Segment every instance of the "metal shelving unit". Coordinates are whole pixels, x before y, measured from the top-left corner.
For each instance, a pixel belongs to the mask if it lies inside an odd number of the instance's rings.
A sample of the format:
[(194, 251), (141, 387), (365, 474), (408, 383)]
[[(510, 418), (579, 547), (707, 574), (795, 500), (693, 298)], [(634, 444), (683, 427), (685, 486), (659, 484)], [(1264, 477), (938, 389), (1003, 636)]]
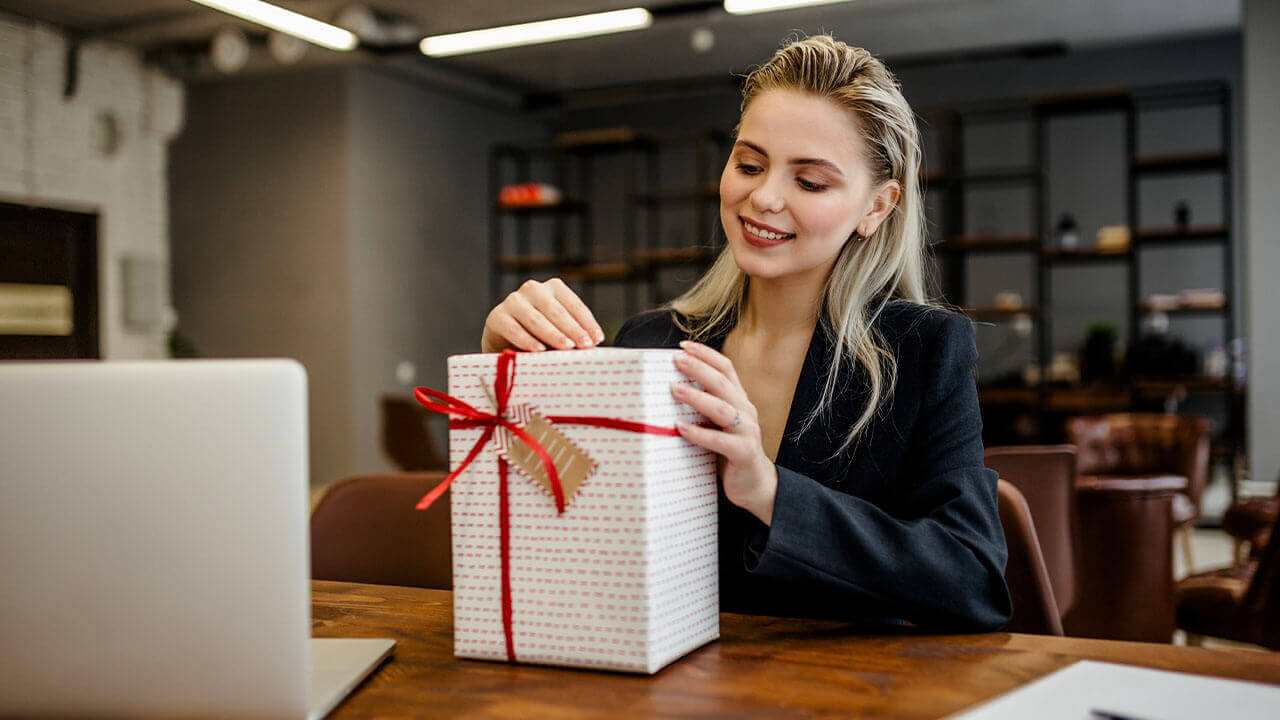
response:
[[(998, 323), (1023, 315), (1033, 320), (1036, 339), (1034, 359), (1043, 370), (1036, 386), (979, 386), (983, 404), (1028, 407), (1039, 423), (1038, 439), (1052, 439), (1043, 424), (1046, 413), (1095, 410), (1121, 404), (1136, 408), (1173, 394), (1211, 394), (1223, 396), (1229, 423), (1218, 443), (1218, 456), (1236, 456), (1243, 451), (1243, 430), (1238, 388), (1229, 376), (1149, 377), (1122, 374), (1120, 386), (1063, 387), (1050, 384), (1045, 371), (1052, 356), (1052, 268), (1067, 265), (1121, 265), (1126, 268), (1129, 327), (1127, 348), (1138, 346), (1144, 314), (1156, 311), (1172, 314), (1222, 316), (1224, 346), (1234, 333), (1231, 176), (1230, 95), (1225, 82), (1143, 88), (1108, 87), (1079, 92), (1035, 96), (1025, 101), (987, 103), (950, 110), (945, 167), (932, 171), (931, 183), (946, 185), (946, 240), (936, 246), (946, 257), (948, 296), (958, 305), (965, 299), (967, 258), (976, 255), (1017, 254), (1031, 257), (1035, 275), (1035, 301), (1019, 308), (965, 307), (973, 318)], [(1122, 251), (1056, 248), (1047, 240), (1053, 235), (1047, 208), (1049, 175), (1046, 161), (1050, 118), (1100, 113), (1121, 115), (1124, 123), (1127, 197), (1125, 222), (1130, 230), (1130, 244)], [(1223, 253), (1222, 304), (1150, 309), (1141, 298), (1143, 249), (1176, 247), (1221, 246)], [(1222, 224), (1181, 227), (1141, 227), (1139, 185), (1147, 178), (1212, 173), (1222, 174)], [(1221, 129), (1219, 147), (1186, 152), (1151, 154), (1138, 152), (1138, 122), (1143, 112), (1183, 107), (1212, 107), (1218, 110)], [(965, 234), (965, 191), (994, 185), (1031, 187), (1035, 231), (1009, 234)], [(1033, 138), (1029, 166), (965, 170), (964, 129), (978, 123), (1030, 122)]]

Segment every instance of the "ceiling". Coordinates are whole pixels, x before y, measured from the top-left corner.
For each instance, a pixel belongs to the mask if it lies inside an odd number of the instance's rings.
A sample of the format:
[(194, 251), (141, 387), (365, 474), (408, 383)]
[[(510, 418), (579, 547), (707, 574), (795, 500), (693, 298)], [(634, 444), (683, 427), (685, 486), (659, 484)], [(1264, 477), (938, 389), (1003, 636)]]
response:
[[(789, 32), (828, 32), (891, 59), (1050, 43), (1079, 47), (1149, 41), (1171, 37), (1239, 31), (1241, 13), (1239, 0), (867, 0), (748, 16), (727, 16), (715, 2), (656, 0), (451, 0), (363, 0), (363, 5), (410, 20), (425, 34), (436, 34), (642, 5), (656, 12), (655, 24), (648, 30), (443, 59), (433, 62), (524, 89), (553, 92), (690, 78), (727, 77), (767, 58)], [(204, 44), (218, 28), (236, 23), (256, 32), (256, 27), (186, 0), (0, 0), (0, 10), (132, 44), (147, 50)], [(328, 22), (352, 0), (274, 0), (278, 4)], [(696, 52), (690, 35), (700, 27), (711, 31), (716, 39), (710, 51)], [(312, 47), (305, 63), (345, 61), (348, 56)], [(415, 56), (413, 45), (405, 45), (391, 55)], [(356, 54), (367, 59), (368, 50)]]

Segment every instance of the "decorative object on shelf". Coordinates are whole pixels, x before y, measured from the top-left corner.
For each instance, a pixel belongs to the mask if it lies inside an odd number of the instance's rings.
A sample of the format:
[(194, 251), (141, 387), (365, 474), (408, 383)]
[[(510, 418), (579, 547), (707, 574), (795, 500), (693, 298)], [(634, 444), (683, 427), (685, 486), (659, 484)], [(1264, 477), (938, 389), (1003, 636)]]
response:
[(1122, 253), (1128, 251), (1130, 240), (1130, 232), (1128, 226), (1104, 226), (1097, 232), (1097, 248), (1099, 252), (1105, 252)]
[(1217, 378), (1222, 378), (1227, 374), (1229, 361), (1225, 346), (1221, 343), (1212, 343), (1205, 355), (1203, 373), (1207, 376)]
[(1071, 352), (1054, 352), (1049, 369), (1048, 378), (1050, 382), (1074, 385), (1080, 383), (1080, 367), (1076, 358)]
[(1024, 338), (1030, 336), (1033, 329), (1032, 317), (1026, 313), (1020, 313), (1013, 316), (1011, 320), (1010, 327), (1013, 333), (1017, 337)]
[(1191, 214), (1189, 202), (1181, 199), (1175, 206), (1174, 212), (1175, 226), (1178, 232), (1185, 234), (1188, 230)]
[(1192, 309), (1214, 309), (1224, 307), (1227, 302), (1224, 293), (1217, 289), (1209, 288), (1184, 289), (1178, 294), (1180, 307)]
[(1022, 298), (1020, 294), (1014, 291), (1001, 291), (996, 294), (994, 301), (994, 306), (1003, 309), (1017, 309), (1024, 306)]
[(1086, 383), (1111, 380), (1115, 373), (1115, 347), (1117, 332), (1114, 324), (1106, 321), (1093, 322), (1089, 327), (1084, 345), (1081, 352), (1080, 371), (1082, 381)]
[(1071, 214), (1064, 213), (1060, 218), (1057, 224), (1057, 247), (1065, 249), (1073, 249), (1079, 247), (1080, 237), (1079, 230), (1077, 222)]
[(1143, 304), (1144, 309), (1150, 312), (1161, 312), (1178, 309), (1180, 303), (1179, 296), (1175, 294), (1151, 294), (1145, 297)]
[(499, 191), (498, 202), (499, 206), (505, 208), (520, 208), (553, 206), (559, 204), (563, 198), (561, 191), (554, 186), (544, 183), (529, 182), (506, 185)]

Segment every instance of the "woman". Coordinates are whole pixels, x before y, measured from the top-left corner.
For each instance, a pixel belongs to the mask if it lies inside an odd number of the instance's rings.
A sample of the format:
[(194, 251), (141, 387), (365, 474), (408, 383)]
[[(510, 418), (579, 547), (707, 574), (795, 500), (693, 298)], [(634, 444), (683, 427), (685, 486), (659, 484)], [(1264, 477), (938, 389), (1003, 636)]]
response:
[[(672, 393), (717, 426), (679, 425), (683, 438), (719, 454), (722, 489), (720, 543), (721, 602), (723, 610), (775, 615), (827, 617), (958, 631), (998, 630), (1012, 613), (1003, 575), (1006, 551), (996, 507), (996, 476), (982, 466), (981, 423), (972, 371), (977, 356), (971, 324), (962, 316), (927, 305), (923, 278), (924, 244), (919, 170), (921, 153), (914, 118), (891, 73), (868, 53), (822, 35), (791, 43), (747, 77), (735, 143), (720, 182), (721, 218), (728, 246), (696, 286), (663, 309), (631, 318), (615, 338), (617, 346), (682, 348), (675, 364), (705, 390), (673, 385)], [(482, 341), (483, 350), (590, 347), (604, 338), (588, 307), (561, 281), (528, 282), (489, 313)]]

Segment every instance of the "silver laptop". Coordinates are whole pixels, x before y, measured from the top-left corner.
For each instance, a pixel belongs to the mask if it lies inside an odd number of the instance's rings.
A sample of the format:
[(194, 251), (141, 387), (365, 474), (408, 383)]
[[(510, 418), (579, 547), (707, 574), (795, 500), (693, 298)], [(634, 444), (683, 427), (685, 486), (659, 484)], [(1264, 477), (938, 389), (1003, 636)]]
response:
[(310, 639), (306, 375), (292, 360), (238, 361), (0, 363), (0, 715), (124, 716), (322, 717), (392, 653), (393, 640)]

